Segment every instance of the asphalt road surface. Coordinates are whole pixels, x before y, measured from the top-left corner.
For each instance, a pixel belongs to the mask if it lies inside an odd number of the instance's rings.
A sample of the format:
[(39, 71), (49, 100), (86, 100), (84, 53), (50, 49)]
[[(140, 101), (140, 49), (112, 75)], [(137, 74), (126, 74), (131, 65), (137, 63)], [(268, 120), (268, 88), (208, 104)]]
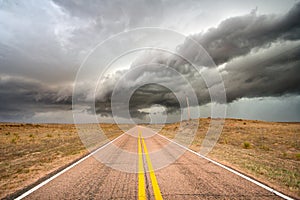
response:
[(173, 143), (161, 136), (144, 127), (135, 127), (98, 151), (94, 154), (33, 192), (27, 195), (24, 199), (181, 199), (281, 199), (280, 197), (233, 173), (216, 165), (208, 160), (202, 158)]

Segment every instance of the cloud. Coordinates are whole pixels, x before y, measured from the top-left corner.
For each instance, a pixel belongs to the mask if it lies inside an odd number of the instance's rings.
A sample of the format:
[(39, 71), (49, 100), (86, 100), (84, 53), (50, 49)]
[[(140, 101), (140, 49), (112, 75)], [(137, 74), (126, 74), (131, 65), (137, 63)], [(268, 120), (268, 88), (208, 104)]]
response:
[[(73, 79), (76, 72), (75, 66), (82, 57), (82, 55), (71, 44), (72, 31), (81, 26), (80, 20), (71, 19), (50, 1), (26, 2), (3, 1), (0, 11), (0, 51), (1, 73), (12, 76), (23, 76), (27, 78), (39, 80), (50, 83), (69, 81)], [(85, 50), (85, 45), (81, 47)]]
[[(224, 63), (235, 57), (248, 54), (253, 48), (260, 48), (269, 46), (273, 42), (281, 40), (296, 40), (300, 39), (300, 23), (298, 19), (300, 18), (300, 3), (297, 3), (288, 13), (282, 16), (272, 15), (259, 15), (253, 10), (249, 15), (233, 17), (222, 21), (218, 27), (209, 29), (207, 32), (193, 35), (191, 37), (204, 47), (217, 65)], [(188, 38), (185, 43), (180, 46), (179, 52), (186, 57), (195, 60), (197, 55), (192, 50), (193, 46)]]
[(229, 102), (236, 100), (243, 97), (266, 97), (270, 96), (273, 97), (292, 94), (296, 95), (300, 94), (299, 77), (300, 79), (300, 61), (299, 57), (300, 53), (300, 41), (295, 42), (280, 42), (272, 44), (270, 48), (260, 50), (256, 52), (253, 52), (243, 57), (239, 57), (227, 63), (222, 71), (224, 82), (226, 89), (226, 94)]
[[(224, 20), (217, 28), (210, 29), (205, 33), (191, 36), (182, 44), (178, 45), (177, 52), (186, 58), (202, 66), (202, 73), (200, 74), (184, 59), (180, 57), (159, 51), (151, 50), (146, 51), (133, 62), (130, 69), (126, 71), (119, 71), (114, 75), (110, 75), (111, 79), (106, 79), (101, 83), (105, 92), (104, 96), (99, 95), (98, 101), (102, 102), (102, 109), (98, 110), (100, 112), (105, 110), (106, 101), (110, 101), (115, 85), (122, 75), (140, 66), (144, 66), (139, 70), (127, 77), (126, 82), (123, 83), (121, 92), (125, 94), (134, 86), (146, 80), (151, 80), (156, 83), (165, 82), (178, 88), (178, 91), (187, 91), (189, 86), (178, 81), (180, 76), (176, 75), (171, 76), (167, 71), (159, 70), (152, 66), (159, 65), (165, 65), (175, 70), (187, 79), (192, 86), (198, 97), (198, 102), (191, 102), (191, 106), (203, 105), (211, 101), (208, 90), (202, 75), (205, 74), (207, 79), (213, 78), (211, 66), (207, 65), (208, 61), (204, 59), (195, 50), (195, 46), (190, 42), (191, 38), (202, 44), (219, 66), (226, 90), (227, 102), (229, 103), (244, 97), (252, 98), (257, 97), (273, 97), (285, 95), (300, 95), (300, 90), (299, 83), (300, 77), (299, 73), (300, 57), (300, 40), (299, 36), (300, 24), (297, 19), (300, 13), (300, 3), (298, 3), (286, 14), (282, 16), (268, 15), (257, 15), (254, 11), (247, 15)], [(156, 85), (145, 85), (136, 92), (131, 100), (131, 110), (137, 117), (138, 113), (142, 116), (146, 113), (138, 112), (143, 107), (149, 107), (153, 104), (160, 104), (167, 107), (167, 111), (179, 110), (180, 106), (175, 96), (169, 96), (170, 92)], [(219, 82), (216, 82), (212, 87), (221, 89)], [(108, 110), (105, 114), (110, 115)], [(153, 91), (153, 87), (158, 88)], [(185, 99), (182, 93), (182, 99)]]
[[(174, 73), (174, 71), (170, 71), (166, 69), (162, 69), (159, 65), (138, 67), (135, 65), (129, 70), (116, 71), (113, 77), (105, 78), (100, 82), (96, 97), (96, 112), (104, 116), (111, 116), (111, 101), (114, 100), (114, 106), (117, 106), (116, 110), (118, 111), (119, 117), (126, 117), (127, 104), (124, 104), (124, 101), (130, 92), (134, 91), (128, 102), (131, 116), (135, 118), (143, 118), (147, 113), (141, 110), (144, 108), (149, 108), (153, 105), (160, 105), (165, 107), (167, 113), (171, 113), (178, 112), (179, 104), (182, 99), (177, 99), (173, 93), (176, 92), (185, 98), (181, 85), (184, 86), (183, 80), (180, 80)], [(167, 86), (173, 87), (178, 84), (175, 90), (171, 91)], [(116, 96), (112, 99), (113, 92)], [(175, 77), (178, 81), (173, 81)]]
[[(198, 31), (209, 14), (198, 4), (193, 1), (172, 3), (165, 1), (133, 1), (129, 2), (121, 1), (70, 1), (55, 0), (51, 1), (29, 1), (25, 3), (13, 1), (1, 1), (0, 16), (0, 64), (1, 68), (0, 85), (0, 121), (26, 118), (34, 116), (48, 116), (35, 113), (47, 113), (54, 116), (58, 115), (56, 111), (71, 109), (72, 84), (80, 64), (91, 48), (111, 35), (134, 28), (142, 26), (154, 26), (175, 27), (179, 30), (194, 27)], [(208, 61), (194, 51), (195, 46), (191, 45), (191, 39), (199, 42), (207, 51), (219, 67), (222, 75), (227, 92), (227, 101), (231, 102), (243, 97), (258, 97), (288, 95), (299, 95), (299, 37), (300, 27), (299, 23), (300, 3), (297, 3), (290, 11), (283, 15), (260, 15), (254, 11), (247, 15), (231, 17), (223, 21), (216, 27), (200, 33), (188, 36), (184, 43), (178, 45), (176, 51), (180, 54), (203, 67), (202, 73), (209, 75), (213, 71)], [(148, 84), (140, 88), (135, 92), (130, 101), (131, 113), (133, 117), (145, 117), (144, 107), (149, 107), (153, 104), (159, 104), (165, 106), (168, 113), (176, 113), (182, 100), (188, 93), (189, 86), (181, 80), (178, 75), (171, 74), (166, 70), (157, 70), (153, 65), (166, 65), (180, 73), (191, 85), (194, 89), (198, 98), (198, 102), (190, 101), (192, 106), (198, 104), (203, 105), (211, 101), (207, 86), (201, 76), (185, 59), (166, 53), (155, 51), (145, 51), (142, 55), (132, 62), (130, 69), (117, 71), (103, 80), (96, 96), (96, 109), (98, 113), (107, 116), (111, 115), (110, 100), (115, 85), (122, 76), (129, 71), (144, 65), (140, 70), (136, 70), (121, 84), (124, 94), (141, 83), (151, 81), (176, 86), (176, 90), (180, 95), (181, 99), (177, 100), (170, 90), (155, 84)], [(94, 96), (92, 91), (88, 89), (96, 83), (87, 81), (80, 83), (80, 93), (77, 100), (83, 104), (92, 102)], [(121, 45), (131, 45), (124, 41), (119, 41), (112, 49)], [(218, 81), (212, 86), (218, 89)], [(206, 6), (214, 6), (204, 2)], [(101, 62), (96, 65), (102, 67)], [(206, 24), (210, 23), (209, 19)]]
[(122, 1), (113, 1), (105, 0), (100, 2), (96, 0), (88, 1), (73, 1), (53, 0), (54, 3), (62, 7), (65, 11), (74, 16), (78, 17), (83, 18), (87, 21), (92, 20), (96, 28), (103, 33), (104, 32), (116, 33), (133, 28), (141, 26), (154, 26), (158, 24), (158, 19), (161, 19), (163, 12), (163, 6), (161, 0), (147, 1), (142, 1), (136, 0), (128, 2)]
[(70, 86), (50, 87), (41, 82), (35, 80), (29, 79), (25, 79), (21, 77), (0, 76), (0, 120), (24, 120), (29, 117), (31, 117), (37, 112), (45, 112), (53, 110), (70, 110), (72, 103)]

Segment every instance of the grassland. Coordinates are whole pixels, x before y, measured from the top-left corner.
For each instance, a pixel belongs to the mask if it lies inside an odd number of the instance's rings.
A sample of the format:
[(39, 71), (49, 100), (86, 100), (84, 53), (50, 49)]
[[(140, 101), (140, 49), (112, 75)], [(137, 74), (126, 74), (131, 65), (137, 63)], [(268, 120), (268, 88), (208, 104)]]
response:
[[(280, 123), (256, 121), (251, 120), (227, 119), (224, 124), (223, 131), (217, 143), (211, 152), (207, 156), (222, 163), (246, 174), (276, 189), (294, 197), (300, 198), (300, 123)], [(201, 148), (201, 145), (209, 126), (210, 119), (199, 119), (199, 127), (190, 148), (198, 152)], [(159, 132), (172, 139), (179, 129), (179, 123), (175, 124), (168, 124)], [(197, 121), (193, 120), (184, 125), (185, 129), (193, 126)]]
[[(37, 181), (46, 175), (51, 173), (79, 158), (88, 153), (88, 152), (78, 136), (76, 126), (69, 124), (28, 124), (6, 123), (0, 123), (0, 199)], [(107, 135), (108, 139), (112, 139), (123, 133), (116, 125), (104, 124), (101, 127)], [(89, 126), (85, 125), (85, 131), (89, 132)]]
[[(208, 156), (222, 163), (238, 170), (263, 182), (272, 187), (300, 199), (300, 123), (279, 123), (233, 119), (226, 119), (223, 130), (218, 142)], [(32, 124), (0, 123), (0, 199), (35, 182), (46, 175), (89, 153), (81, 142), (76, 127), (70, 124)], [(198, 128), (194, 139), (190, 148), (198, 152), (201, 148), (201, 144), (209, 127), (210, 119), (200, 119)], [(123, 133), (117, 125), (109, 124), (100, 124), (108, 139), (112, 139)], [(165, 125), (160, 133), (172, 139), (179, 129), (179, 123)], [(183, 123), (183, 129), (187, 131), (196, 125), (197, 120), (193, 120), (188, 122)], [(87, 133), (92, 132), (90, 125), (86, 125), (84, 129)]]

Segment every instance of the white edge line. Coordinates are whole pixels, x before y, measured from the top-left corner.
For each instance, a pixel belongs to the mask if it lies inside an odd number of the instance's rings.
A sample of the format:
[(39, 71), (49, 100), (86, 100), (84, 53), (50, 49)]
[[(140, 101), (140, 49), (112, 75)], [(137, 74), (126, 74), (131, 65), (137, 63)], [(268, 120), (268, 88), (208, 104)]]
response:
[(82, 158), (66, 168), (49, 178), (44, 181), (31, 189), (27, 191), (21, 195), (14, 199), (16, 200), (20, 200), (37, 190), (45, 185), (51, 181), (69, 170), (85, 160), (90, 157), (96, 153), (100, 150), (104, 148), (121, 137), (127, 133), (123, 133), (123, 134), (119, 136), (113, 140), (105, 144), (97, 149), (91, 153)]
[(157, 135), (158, 135), (163, 138), (179, 146), (196, 155), (211, 162), (216, 165), (229, 171), (251, 182), (273, 193), (278, 196), (287, 200), (292, 200), (294, 199), (290, 197), (269, 187), (264, 184), (253, 179), (239, 172), (224, 165), (211, 159), (196, 152), (174, 141), (162, 135), (157, 133)]

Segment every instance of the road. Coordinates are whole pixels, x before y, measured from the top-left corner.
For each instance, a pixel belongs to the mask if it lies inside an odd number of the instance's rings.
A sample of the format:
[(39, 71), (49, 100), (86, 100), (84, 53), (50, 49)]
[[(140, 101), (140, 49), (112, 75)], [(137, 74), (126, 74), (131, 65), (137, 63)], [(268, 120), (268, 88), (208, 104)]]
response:
[(135, 127), (89, 157), (36, 190), (24, 197), (24, 199), (281, 199), (281, 198), (259, 186), (215, 164), (208, 160), (204, 159), (157, 134), (144, 127)]

